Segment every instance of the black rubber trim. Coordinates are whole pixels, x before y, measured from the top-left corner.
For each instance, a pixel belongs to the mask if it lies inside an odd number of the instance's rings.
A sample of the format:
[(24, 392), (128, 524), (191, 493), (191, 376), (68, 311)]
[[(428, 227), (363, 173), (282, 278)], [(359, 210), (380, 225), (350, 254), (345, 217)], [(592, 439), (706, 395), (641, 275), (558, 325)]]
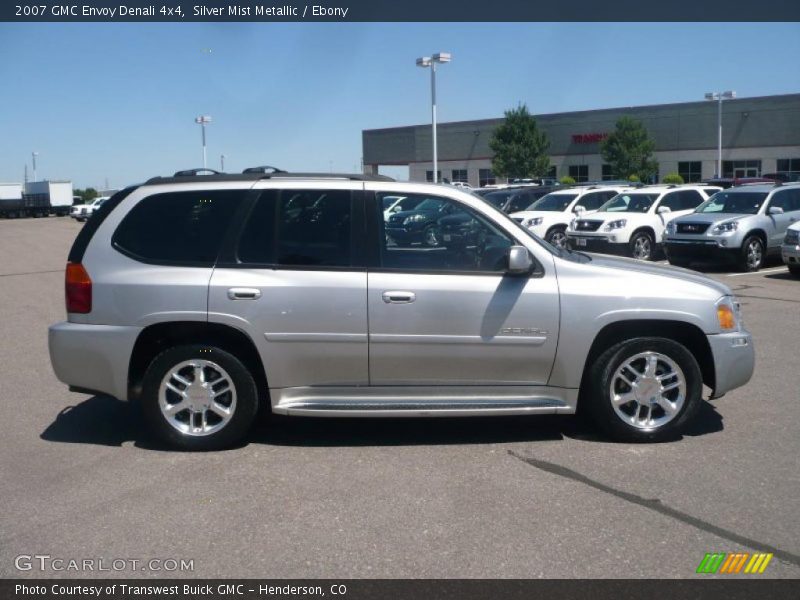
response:
[(134, 185), (123, 189), (116, 193), (89, 217), (86, 223), (78, 234), (72, 246), (68, 255), (68, 262), (74, 263), (78, 263), (82, 262), (85, 252), (93, 236), (97, 230), (110, 213), (128, 196), (140, 186)]

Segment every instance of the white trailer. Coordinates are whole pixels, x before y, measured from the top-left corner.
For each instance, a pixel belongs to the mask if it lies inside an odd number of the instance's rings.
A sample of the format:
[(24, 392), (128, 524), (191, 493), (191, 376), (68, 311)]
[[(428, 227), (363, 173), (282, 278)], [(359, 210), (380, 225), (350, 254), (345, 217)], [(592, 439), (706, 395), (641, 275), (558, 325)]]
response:
[(23, 203), (22, 199), (23, 193), (23, 185), (16, 183), (0, 183), (0, 216), (4, 217), (13, 218), (20, 216), (23, 209)]
[(25, 211), (25, 216), (41, 217), (51, 214), (62, 216), (69, 214), (73, 200), (73, 189), (71, 181), (40, 181), (26, 183), (23, 195), (23, 204)]

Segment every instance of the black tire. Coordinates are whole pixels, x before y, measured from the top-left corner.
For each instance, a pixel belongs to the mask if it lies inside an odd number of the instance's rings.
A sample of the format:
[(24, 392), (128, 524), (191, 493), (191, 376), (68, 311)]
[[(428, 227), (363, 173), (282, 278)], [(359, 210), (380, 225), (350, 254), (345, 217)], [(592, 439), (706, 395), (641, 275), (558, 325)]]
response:
[(789, 271), (791, 275), (795, 277), (800, 278), (800, 267), (796, 266), (788, 266)]
[[(228, 448), (242, 442), (249, 431), (259, 407), (258, 394), (253, 376), (240, 360), (233, 355), (219, 348), (203, 345), (185, 345), (171, 348), (162, 352), (152, 360), (144, 375), (141, 399), (142, 410), (150, 428), (158, 438), (171, 446), (186, 450), (202, 451)], [(236, 397), (236, 404), (229, 421), (221, 429), (206, 435), (191, 435), (180, 431), (170, 423), (161, 411), (159, 400), (159, 392), (162, 380), (172, 368), (183, 362), (200, 359), (216, 364), (226, 371), (233, 384)]]
[(631, 257), (641, 260), (650, 261), (655, 260), (656, 252), (655, 242), (652, 235), (646, 231), (639, 231), (634, 233), (629, 242), (629, 252)]
[[(582, 389), (582, 402), (587, 402), (589, 411), (597, 425), (613, 440), (627, 442), (656, 442), (677, 438), (696, 415), (702, 401), (702, 375), (696, 359), (686, 347), (670, 339), (654, 337), (632, 338), (616, 344), (604, 351), (591, 367), (588, 373), (587, 385)], [(677, 364), (684, 376), (685, 386), (685, 397), (682, 405), (670, 420), (659, 426), (648, 428), (638, 428), (628, 421), (624, 421), (614, 408), (611, 397), (611, 388), (616, 371), (629, 359), (643, 352), (653, 352), (665, 356)], [(650, 416), (659, 412), (667, 413), (659, 407), (650, 409)], [(635, 413), (641, 416), (641, 408)], [(634, 409), (627, 408), (633, 415)]]
[(764, 244), (760, 237), (753, 235), (749, 235), (744, 241), (741, 249), (739, 265), (744, 272), (756, 272), (763, 266), (764, 260)]
[(423, 232), (422, 243), (423, 246), (432, 248), (437, 247), (441, 245), (441, 240), (439, 231), (437, 226), (433, 224), (426, 226)]
[(552, 245), (556, 246), (560, 248), (567, 248), (567, 240), (565, 232), (567, 228), (563, 227), (553, 227), (546, 233), (545, 240)]

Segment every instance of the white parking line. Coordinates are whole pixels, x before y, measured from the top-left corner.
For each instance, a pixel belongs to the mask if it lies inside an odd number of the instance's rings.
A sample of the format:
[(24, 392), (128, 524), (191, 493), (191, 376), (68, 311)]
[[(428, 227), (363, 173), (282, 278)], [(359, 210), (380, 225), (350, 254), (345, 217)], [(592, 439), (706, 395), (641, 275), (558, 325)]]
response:
[(728, 277), (734, 277), (736, 276), (751, 275), (769, 273), (787, 271), (787, 267), (784, 266), (780, 267), (776, 267), (769, 269), (752, 272), (747, 272), (731, 274), (728, 274)]

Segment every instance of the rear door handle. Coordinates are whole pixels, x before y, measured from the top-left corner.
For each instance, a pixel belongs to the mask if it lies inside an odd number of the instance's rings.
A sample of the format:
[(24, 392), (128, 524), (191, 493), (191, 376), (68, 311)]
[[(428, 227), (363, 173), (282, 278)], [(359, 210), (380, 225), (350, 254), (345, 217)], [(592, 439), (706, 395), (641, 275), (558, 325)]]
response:
[(415, 301), (416, 297), (415, 293), (408, 291), (386, 291), (382, 293), (382, 298), (385, 303), (411, 303)]
[(250, 288), (238, 287), (236, 288), (229, 288), (227, 294), (229, 299), (234, 300), (254, 300), (260, 298), (261, 294), (260, 290), (256, 288)]

